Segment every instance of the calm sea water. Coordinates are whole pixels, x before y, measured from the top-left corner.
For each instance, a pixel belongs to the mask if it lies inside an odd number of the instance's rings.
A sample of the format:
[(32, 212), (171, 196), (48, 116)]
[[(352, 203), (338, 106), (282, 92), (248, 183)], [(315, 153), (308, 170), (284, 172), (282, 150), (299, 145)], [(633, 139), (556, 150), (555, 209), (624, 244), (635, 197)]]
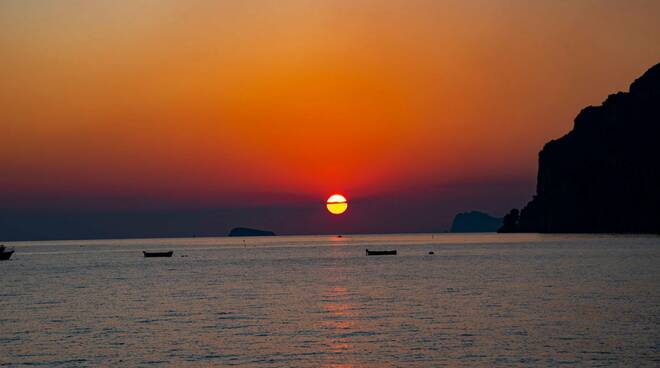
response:
[[(660, 367), (660, 238), (631, 236), (490, 235), (417, 234), (330, 237), (214, 238), (36, 242), (12, 243), (17, 251), (10, 261), (0, 262), (0, 366), (239, 366), (272, 367), (601, 366)], [(143, 259), (141, 250), (174, 250), (174, 258)], [(365, 257), (364, 249), (398, 249), (398, 256)]]

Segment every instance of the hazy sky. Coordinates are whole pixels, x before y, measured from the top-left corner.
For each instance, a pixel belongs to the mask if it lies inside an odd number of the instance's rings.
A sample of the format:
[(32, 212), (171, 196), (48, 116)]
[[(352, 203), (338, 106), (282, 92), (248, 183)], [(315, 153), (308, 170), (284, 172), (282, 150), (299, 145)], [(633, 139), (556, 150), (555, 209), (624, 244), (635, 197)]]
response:
[[(19, 218), (10, 214), (20, 212), (27, 217), (84, 210), (97, 213), (166, 210), (171, 214), (199, 209), (230, 212), (214, 225), (222, 232), (234, 225), (264, 226), (287, 232), (443, 230), (456, 210), (486, 209), (500, 216), (506, 209), (523, 205), (533, 193), (538, 151), (547, 140), (566, 134), (580, 108), (603, 101), (608, 94), (626, 89), (633, 80), (660, 60), (660, 1), (115, 1), (4, 1), (0, 3), (0, 215), (5, 211), (5, 230)], [(352, 206), (341, 220), (324, 213), (323, 200), (334, 191), (346, 194)]]

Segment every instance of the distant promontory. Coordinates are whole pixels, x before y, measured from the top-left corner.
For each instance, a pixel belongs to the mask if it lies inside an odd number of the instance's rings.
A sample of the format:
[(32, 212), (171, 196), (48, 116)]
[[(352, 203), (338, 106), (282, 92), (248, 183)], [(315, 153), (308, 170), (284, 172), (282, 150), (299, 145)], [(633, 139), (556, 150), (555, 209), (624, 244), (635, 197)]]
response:
[(457, 214), (453, 220), (450, 232), (455, 233), (486, 232), (496, 232), (502, 225), (502, 218), (497, 218), (479, 211), (471, 211)]
[(276, 234), (271, 231), (254, 229), (250, 228), (240, 227), (236, 227), (229, 232), (228, 236), (232, 237), (255, 236), (275, 236)]
[(611, 95), (599, 106), (589, 106), (582, 110), (575, 119), (573, 129), (561, 138), (548, 142), (539, 154), (539, 164), (536, 195), (521, 211), (513, 210), (505, 217), (501, 232), (582, 233), (660, 233), (660, 64), (657, 64), (632, 83), (628, 92), (621, 92)]

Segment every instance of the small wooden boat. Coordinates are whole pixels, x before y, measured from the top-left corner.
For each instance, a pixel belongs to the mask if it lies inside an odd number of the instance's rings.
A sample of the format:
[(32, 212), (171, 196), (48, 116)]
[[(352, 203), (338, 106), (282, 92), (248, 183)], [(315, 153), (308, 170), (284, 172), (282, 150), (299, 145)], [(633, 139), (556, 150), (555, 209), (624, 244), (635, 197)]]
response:
[(143, 251), (144, 257), (172, 257), (173, 253), (173, 251), (163, 252), (151, 252)]
[(13, 251), (15, 250), (6, 248), (4, 245), (0, 245), (0, 260), (9, 260), (12, 255), (15, 252)]
[(371, 251), (367, 249), (366, 250), (366, 254), (367, 256), (380, 255), (397, 255), (397, 250), (393, 250), (377, 251)]

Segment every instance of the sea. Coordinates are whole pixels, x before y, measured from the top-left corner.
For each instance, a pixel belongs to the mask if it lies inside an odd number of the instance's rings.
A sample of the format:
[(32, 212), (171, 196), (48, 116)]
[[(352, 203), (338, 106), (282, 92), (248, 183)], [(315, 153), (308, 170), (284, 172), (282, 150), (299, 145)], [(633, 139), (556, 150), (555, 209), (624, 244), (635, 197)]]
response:
[[(276, 367), (660, 367), (660, 236), (497, 234), (396, 234), (384, 235), (300, 236), (57, 241), (5, 243), (17, 251), (9, 261), (0, 261), (0, 366), (79, 367), (209, 367), (213, 366)], [(144, 258), (141, 251), (174, 251), (173, 258)], [(366, 256), (365, 250), (398, 250), (397, 256)]]

